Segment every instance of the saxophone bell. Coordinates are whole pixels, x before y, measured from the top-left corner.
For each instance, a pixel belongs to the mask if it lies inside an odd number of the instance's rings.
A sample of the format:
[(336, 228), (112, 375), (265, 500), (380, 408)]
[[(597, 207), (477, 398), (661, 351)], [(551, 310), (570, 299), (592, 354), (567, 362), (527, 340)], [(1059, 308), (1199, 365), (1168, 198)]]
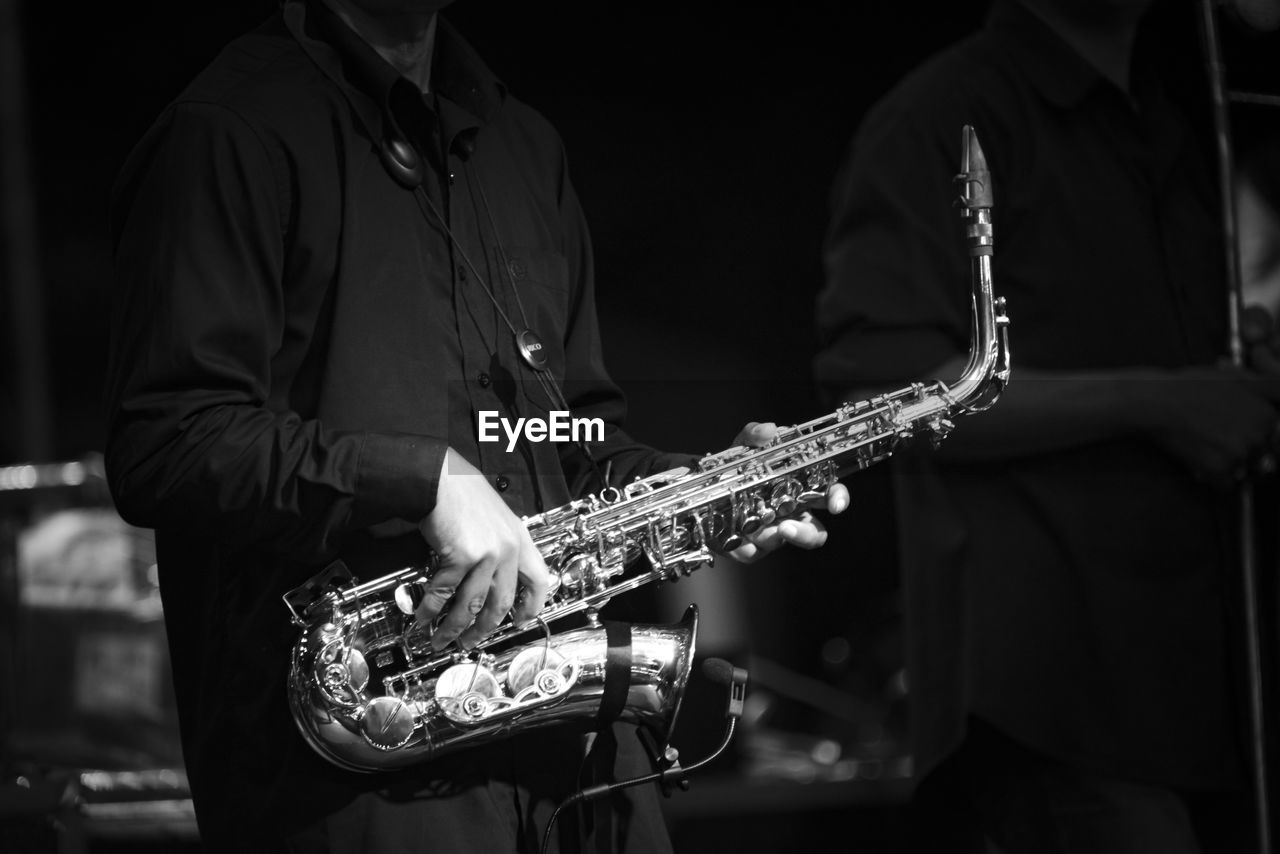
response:
[(698, 618), (697, 606), (690, 606), (679, 623), (672, 625), (597, 624), (553, 635), (544, 622), (544, 637), (497, 653), (452, 654), (443, 665), (413, 667), (396, 634), (408, 619), (386, 596), (369, 605), (371, 593), (361, 585), (345, 594), (365, 601), (355, 612), (344, 609), (335, 601), (316, 604), (314, 613), (324, 612), (330, 618), (307, 634), (295, 649), (289, 684), (291, 711), (307, 744), (332, 763), (347, 770), (368, 772), (405, 767), (517, 733), (561, 724), (590, 729), (614, 719), (643, 727), (665, 742), (674, 726), (694, 658)]

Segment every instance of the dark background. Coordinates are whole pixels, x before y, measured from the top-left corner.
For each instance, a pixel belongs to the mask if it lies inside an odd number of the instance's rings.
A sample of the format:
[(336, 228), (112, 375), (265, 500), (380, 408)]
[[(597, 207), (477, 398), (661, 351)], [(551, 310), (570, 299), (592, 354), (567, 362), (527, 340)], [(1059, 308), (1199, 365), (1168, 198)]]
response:
[[(445, 12), (517, 96), (544, 112), (565, 138), (572, 173), (595, 237), (600, 313), (609, 365), (631, 398), (631, 432), (659, 447), (697, 451), (721, 450), (746, 420), (802, 421), (826, 411), (810, 384), (810, 361), (816, 346), (812, 303), (822, 280), (821, 249), (830, 183), (853, 130), (869, 105), (918, 62), (979, 26), (988, 2), (933, 4), (817, 2), (758, 7), (712, 1), (667, 5), (584, 2), (508, 3), (462, 0)], [(58, 4), (19, 2), (28, 112), (29, 179), (33, 192), (51, 412), (45, 457), (65, 460), (101, 449), (104, 424), (100, 403), (111, 286), (106, 202), (115, 174), (130, 149), (169, 100), (231, 39), (273, 13), (274, 0), (204, 3)], [(753, 609), (753, 640), (804, 669), (816, 665), (816, 644), (855, 621), (865, 602), (878, 613), (896, 583), (884, 475), (873, 469), (855, 479), (853, 511), (833, 523), (834, 543), (819, 555), (782, 554), (742, 573)], [(1169, 79), (1192, 113), (1208, 122), (1203, 68), (1191, 0), (1163, 0), (1154, 7), (1153, 43), (1167, 62)], [(1274, 91), (1280, 40), (1224, 24), (1231, 84)], [(20, 441), (16, 374), (40, 354), (18, 353), (6, 327), (0, 349), (0, 466), (33, 455)], [(1259, 108), (1237, 109), (1238, 139), (1245, 149), (1258, 137)], [(778, 608), (811, 614), (809, 621), (767, 619)]]
[[(721, 450), (746, 420), (802, 421), (826, 411), (811, 385), (810, 362), (816, 347), (812, 304), (822, 281), (821, 253), (828, 189), (848, 140), (866, 109), (911, 67), (981, 24), (987, 2), (941, 4), (818, 2), (756, 6), (707, 0), (685, 4), (511, 3), (462, 0), (445, 12), (516, 95), (546, 114), (565, 139), (573, 177), (594, 233), (600, 313), (609, 365), (632, 401), (631, 433), (659, 447), (697, 451)], [(0, 467), (37, 453), (22, 441), (17, 375), (43, 356), (48, 366), (49, 427), (42, 456), (61, 461), (101, 450), (104, 425), (100, 403), (111, 283), (106, 201), (118, 166), (158, 113), (226, 42), (272, 13), (273, 0), (59, 4), (19, 2), (28, 118), (26, 133), (45, 335), (42, 354), (14, 350), (11, 282), (0, 283)], [(734, 595), (745, 610), (741, 643), (788, 666), (841, 687), (872, 691), (893, 661), (897, 622), (893, 525), (883, 473), (874, 469), (855, 478), (852, 511), (831, 523), (833, 541), (819, 554), (783, 553), (728, 577), (716, 595)], [(1209, 127), (1203, 68), (1190, 0), (1164, 0), (1156, 5), (1155, 45), (1168, 62), (1169, 77), (1190, 111)], [(1280, 40), (1224, 26), (1232, 85), (1275, 92)], [(1239, 146), (1247, 153), (1278, 120), (1245, 107), (1235, 111)], [(848, 639), (843, 658), (822, 657), (832, 638)], [(820, 729), (822, 722), (793, 713), (789, 724)], [(700, 599), (705, 612), (726, 605)]]
[[(869, 101), (920, 58), (979, 23), (985, 3), (953, 4), (950, 12), (929, 12), (927, 32), (919, 28), (914, 10), (889, 11), (890, 4), (818, 3), (788, 13), (709, 2), (665, 7), (586, 3), (520, 4), (462, 0), (446, 12), (516, 95), (543, 111), (561, 131), (597, 245), (601, 314), (614, 371), (620, 380), (665, 383), (759, 380), (759, 400), (744, 400), (744, 388), (698, 389), (705, 403), (697, 413), (665, 410), (659, 418), (637, 400), (635, 429), (660, 444), (719, 449), (748, 415), (755, 418), (807, 416), (812, 299), (820, 280), (819, 249), (829, 182), (848, 137)], [(61, 459), (100, 448), (103, 425), (99, 404), (110, 269), (105, 200), (123, 158), (159, 112), (224, 43), (273, 11), (271, 0), (228, 3), (85, 4), (73, 13), (58, 4), (20, 3), (25, 40), (31, 179), (34, 183), (45, 290), (53, 407), (52, 456)], [(19, 457), (13, 393), (6, 395), (0, 450)]]
[[(925, 57), (977, 27), (988, 4), (979, 0), (922, 8), (913, 4), (822, 2), (748, 9), (723, 1), (662, 6), (573, 2), (525, 4), (461, 0), (446, 12), (517, 95), (544, 112), (561, 131), (595, 239), (601, 319), (612, 370), (634, 398), (632, 430), (661, 447), (714, 450), (724, 446), (745, 419), (802, 419), (816, 414), (808, 368), (815, 344), (811, 302), (821, 282), (820, 250), (830, 181), (857, 121), (874, 99)], [(163, 107), (224, 43), (273, 12), (273, 0), (212, 3), (52, 4), (18, 2), (25, 59), (29, 163), (43, 299), (52, 419), (44, 456), (59, 460), (101, 449), (103, 425), (100, 403), (111, 276), (105, 207), (112, 181), (125, 155)], [(1156, 5), (1158, 44), (1170, 61), (1170, 74), (1193, 110), (1208, 118), (1190, 0), (1163, 0)], [(32, 455), (20, 441), (16, 373), (38, 354), (17, 354), (7, 333), (0, 346), (0, 464)], [(1233, 84), (1254, 86), (1274, 69), (1280, 41), (1224, 26)], [(1251, 127), (1260, 110), (1244, 107), (1236, 119)]]
[[(744, 9), (740, 4), (706, 1), (665, 6), (576, 2), (507, 3), (461, 0), (446, 12), (515, 94), (544, 112), (560, 130), (595, 239), (601, 320), (611, 369), (632, 397), (632, 432), (658, 446), (708, 451), (723, 448), (746, 419), (792, 421), (819, 414), (808, 368), (816, 345), (811, 306), (822, 279), (820, 250), (830, 182), (850, 135), (868, 106), (916, 63), (979, 26), (988, 4), (981, 1), (941, 4), (816, 2)], [(123, 158), (162, 108), (227, 41), (273, 12), (273, 0), (208, 3), (54, 4), (18, 2), (25, 62), (29, 160), (45, 318), (51, 420), (44, 456), (63, 460), (102, 448), (101, 398), (110, 281), (106, 210), (110, 187)], [(1179, 92), (1207, 120), (1191, 0), (1163, 0), (1155, 6), (1157, 40)], [(32, 456), (20, 440), (16, 373), (38, 354), (18, 354), (8, 333), (0, 346), (0, 465)], [(1232, 84), (1253, 86), (1273, 75), (1280, 40), (1226, 26)], [(1260, 110), (1236, 110), (1245, 144)]]
[[(516, 95), (545, 113), (565, 138), (573, 177), (594, 232), (601, 320), (610, 367), (631, 398), (631, 431), (655, 446), (699, 452), (723, 449), (746, 420), (804, 421), (825, 411), (812, 389), (809, 364), (815, 347), (813, 300), (821, 281), (821, 248), (829, 184), (848, 139), (866, 107), (916, 62), (979, 25), (986, 3), (951, 3), (925, 13), (899, 4), (829, 2), (770, 9), (714, 1), (666, 6), (574, 2), (525, 4), (461, 0), (445, 12)], [(64, 460), (102, 449), (104, 422), (100, 404), (110, 296), (107, 200), (118, 166), (158, 113), (226, 42), (272, 13), (273, 0), (223, 3), (50, 4), (21, 2), (29, 122), (28, 139), (44, 306), (51, 414), (45, 457)], [(800, 585), (770, 570), (771, 565), (801, 563), (789, 554), (743, 576), (770, 610), (814, 583), (814, 566), (831, 565), (837, 589), (822, 602), (857, 600), (852, 584), (893, 585), (882, 475), (867, 474), (854, 509), (865, 521), (841, 537), (843, 547), (795, 569), (807, 573)], [(6, 354), (0, 380), (0, 465), (32, 456), (21, 444), (15, 374), (34, 354)], [(792, 640), (798, 628), (766, 619), (755, 621)], [(858, 576), (841, 567), (857, 557)]]

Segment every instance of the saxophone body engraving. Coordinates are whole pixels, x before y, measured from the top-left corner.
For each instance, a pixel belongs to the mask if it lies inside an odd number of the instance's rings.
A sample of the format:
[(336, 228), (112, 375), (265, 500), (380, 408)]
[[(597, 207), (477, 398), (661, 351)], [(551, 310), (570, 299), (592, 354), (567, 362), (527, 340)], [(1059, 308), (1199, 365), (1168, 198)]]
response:
[[(589, 729), (599, 720), (619, 719), (663, 731), (673, 726), (694, 655), (698, 611), (692, 605), (677, 625), (601, 625), (596, 613), (611, 598), (650, 583), (674, 580), (712, 562), (716, 552), (731, 551), (757, 530), (823, 496), (840, 476), (886, 459), (903, 442), (920, 436), (941, 443), (958, 417), (992, 406), (1010, 377), (1005, 307), (992, 291), (991, 183), (974, 133), (964, 127), (960, 206), (967, 223), (973, 311), (969, 362), (956, 382), (915, 383), (898, 391), (847, 404), (820, 418), (784, 429), (764, 448), (736, 447), (702, 457), (692, 469), (676, 469), (605, 490), (524, 520), (532, 539), (558, 581), (535, 626), (522, 629), (507, 623), (472, 651), (431, 649), (430, 630), (413, 619), (414, 592), (430, 578), (432, 567), (409, 567), (361, 584), (337, 565), (284, 597), (302, 634), (293, 651), (288, 687), (291, 709), (304, 738), (327, 760), (350, 770), (371, 771), (407, 766), (540, 727), (575, 722)], [(586, 626), (554, 633), (551, 624), (575, 614), (585, 614)]]

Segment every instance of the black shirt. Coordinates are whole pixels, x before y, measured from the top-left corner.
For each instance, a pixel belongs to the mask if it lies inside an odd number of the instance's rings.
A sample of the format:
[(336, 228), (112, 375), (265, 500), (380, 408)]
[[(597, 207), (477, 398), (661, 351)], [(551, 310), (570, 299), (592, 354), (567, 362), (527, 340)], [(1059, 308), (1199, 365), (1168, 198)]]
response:
[[(328, 802), (380, 781), (336, 771), (311, 754), (289, 720), (284, 687), (294, 630), (279, 596), (340, 555), (365, 579), (429, 557), (416, 524), (432, 510), (444, 452), (451, 446), (482, 470), (517, 514), (558, 506), (595, 483), (581, 452), (572, 444), (478, 443), (477, 412), (490, 409), (512, 419), (558, 408), (520, 359), (503, 315), (536, 331), (575, 416), (603, 418), (607, 436), (593, 450), (618, 483), (681, 463), (632, 441), (619, 428), (626, 404), (602, 364), (589, 237), (559, 137), (543, 118), (508, 92), (445, 21), (440, 21), (430, 95), (423, 96), (320, 3), (291, 2), (257, 31), (232, 43), (162, 115), (124, 166), (113, 202), (117, 271), (109, 384), (108, 475), (122, 516), (155, 529), (187, 763), (203, 829), (296, 813), (323, 814)], [(412, 140), (425, 164), (427, 193), (461, 248), (384, 166), (383, 147), (391, 139)]]
[[(974, 124), (991, 167), (995, 198), (994, 284), (1009, 306), (1014, 384), (1021, 366), (1056, 372), (1213, 364), (1225, 349), (1225, 298), (1215, 200), (1207, 160), (1186, 120), (1140, 61), (1135, 70), (1135, 106), (1028, 10), (1008, 1), (996, 4), (985, 30), (939, 55), (907, 78), (866, 116), (838, 178), (826, 256), (828, 279), (817, 306), (825, 346), (815, 362), (818, 379), (830, 394), (921, 379), (968, 347), (970, 293), (962, 223), (953, 206), (962, 124)], [(1215, 785), (1229, 778), (1231, 757), (1223, 619), (1222, 500), (1154, 445), (1135, 440), (1105, 442), (1033, 457), (970, 465), (904, 457), (896, 467), (901, 550), (907, 586), (910, 676), (919, 766), (925, 771), (957, 742), (967, 713), (979, 714), (1039, 751), (1108, 773), (1188, 786)]]

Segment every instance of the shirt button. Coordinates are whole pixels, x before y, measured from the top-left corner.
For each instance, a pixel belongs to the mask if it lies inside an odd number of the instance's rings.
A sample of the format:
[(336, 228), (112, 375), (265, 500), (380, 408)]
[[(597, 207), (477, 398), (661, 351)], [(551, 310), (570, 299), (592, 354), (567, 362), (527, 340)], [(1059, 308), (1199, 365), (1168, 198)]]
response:
[(490, 387), (491, 379), (487, 373), (481, 372), (477, 378), (479, 385), (484, 388)]
[(496, 479), (496, 487), (499, 492), (504, 492), (509, 488), (510, 482), (505, 476), (498, 476)]
[(459, 281), (465, 282), (467, 278), (467, 274), (465, 268), (458, 268), (457, 274)]
[(455, 182), (455, 174), (452, 172), (450, 172), (447, 180), (449, 186), (453, 186)]

